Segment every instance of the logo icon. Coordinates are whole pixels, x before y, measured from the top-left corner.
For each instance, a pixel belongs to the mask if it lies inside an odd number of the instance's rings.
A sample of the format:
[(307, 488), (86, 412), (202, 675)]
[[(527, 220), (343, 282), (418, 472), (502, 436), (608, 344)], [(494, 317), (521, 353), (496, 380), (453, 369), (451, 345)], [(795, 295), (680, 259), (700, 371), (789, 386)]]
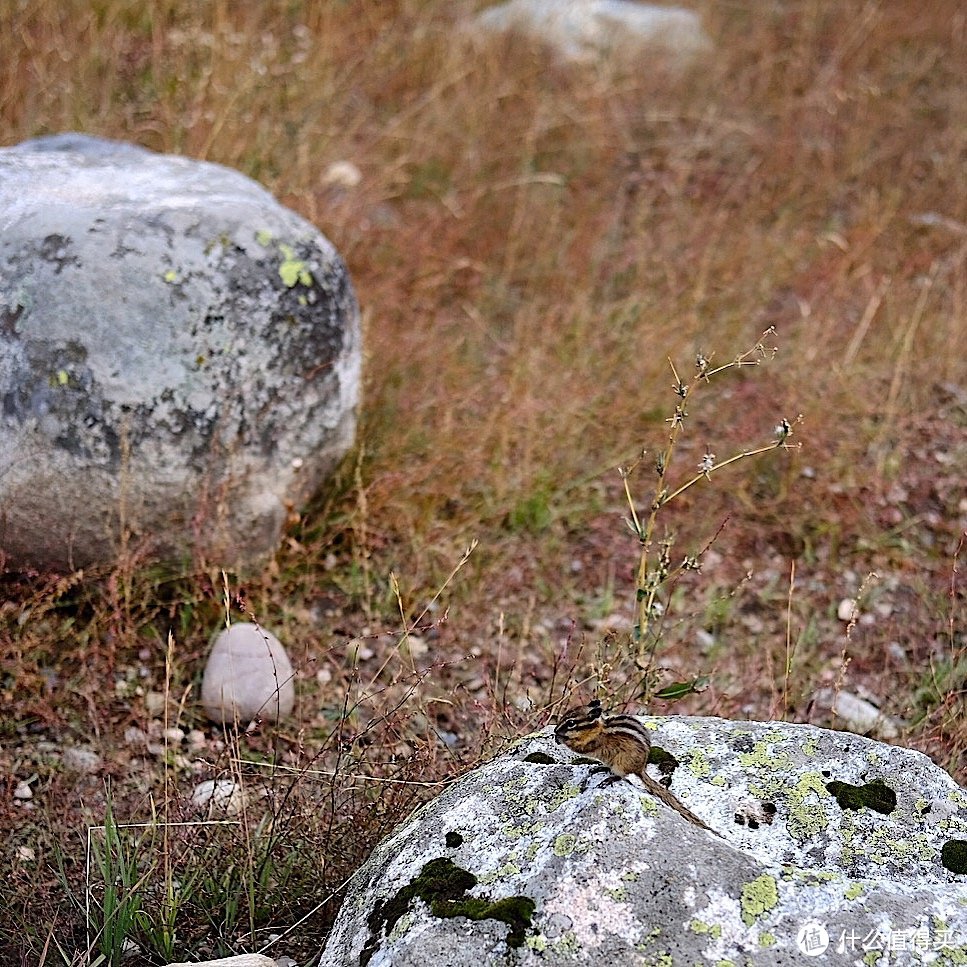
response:
[(797, 944), (801, 952), (809, 957), (816, 957), (822, 955), (828, 948), (830, 939), (824, 924), (812, 918), (801, 925), (797, 935)]

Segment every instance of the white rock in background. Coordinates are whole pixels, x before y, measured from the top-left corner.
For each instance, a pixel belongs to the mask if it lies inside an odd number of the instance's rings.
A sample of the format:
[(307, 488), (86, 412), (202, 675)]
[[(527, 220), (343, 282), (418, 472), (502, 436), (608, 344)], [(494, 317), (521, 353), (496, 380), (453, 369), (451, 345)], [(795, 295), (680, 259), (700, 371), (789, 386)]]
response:
[(682, 63), (687, 63), (712, 46), (697, 13), (680, 7), (661, 6), (624, 0), (510, 0), (505, 3), (486, 9), (472, 21), (476, 27), (489, 32), (518, 31), (552, 46), (564, 59), (576, 61), (595, 59), (619, 49), (626, 51), (637, 48), (658, 47)]
[(876, 705), (852, 693), (830, 689), (821, 689), (816, 695), (814, 701), (819, 707), (824, 708), (841, 720), (844, 726), (850, 731), (862, 735), (873, 735), (885, 740), (891, 740), (898, 737), (899, 729), (896, 723), (882, 712)]
[(193, 791), (192, 802), (197, 809), (209, 812), (223, 812), (228, 815), (237, 815), (242, 811), (246, 803), (244, 788), (233, 780), (222, 779), (220, 780), (207, 780), (198, 784)]
[(16, 786), (13, 793), (15, 799), (23, 801), (31, 800), (33, 797), (33, 793), (29, 784), (27, 781), (20, 781)]
[[(804, 963), (801, 928), (813, 918), (825, 925), (831, 942), (819, 964), (864, 964), (863, 937), (881, 936), (892, 966), (930, 962), (923, 953), (947, 948), (940, 960), (959, 964), (967, 955), (967, 792), (921, 753), (807, 725), (729, 721), (712, 718), (642, 718), (656, 745), (677, 758), (670, 789), (721, 836), (701, 830), (630, 782), (580, 791), (590, 767), (544, 732), (519, 741), (512, 750), (457, 781), (379, 845), (351, 882), (319, 967), (346, 967), (351, 964), (470, 967), (507, 961), (521, 967), (730, 963), (768, 967)], [(921, 928), (924, 946), (900, 944), (905, 932)]]
[(43, 567), (72, 567), (115, 560), (122, 524), (134, 541), (147, 540), (156, 557), (179, 562), (196, 551), (226, 567), (253, 568), (275, 551), (289, 506), (300, 503), (321, 485), (354, 439), (361, 358), (359, 311), (345, 265), (328, 239), (250, 178), (220, 165), (148, 151), (133, 145), (72, 134), (38, 139), (0, 150), (0, 547), (11, 562)]
[(238, 724), (242, 729), (256, 717), (273, 722), (290, 714), (294, 705), (295, 694), (292, 667), (284, 648), (275, 636), (255, 624), (239, 623), (221, 632), (215, 641), (205, 669), (202, 683), (201, 700), (210, 719), (221, 724)]

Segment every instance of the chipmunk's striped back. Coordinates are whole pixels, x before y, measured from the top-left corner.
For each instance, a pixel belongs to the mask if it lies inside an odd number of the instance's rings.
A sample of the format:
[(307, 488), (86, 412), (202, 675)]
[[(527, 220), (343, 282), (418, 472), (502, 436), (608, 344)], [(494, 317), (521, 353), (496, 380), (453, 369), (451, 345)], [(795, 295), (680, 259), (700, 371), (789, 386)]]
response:
[(594, 757), (602, 763), (602, 768), (611, 772), (614, 779), (636, 774), (648, 791), (695, 825), (708, 830), (708, 825), (680, 803), (671, 791), (654, 780), (646, 772), (651, 746), (649, 731), (633, 716), (624, 714), (604, 715), (599, 699), (586, 705), (570, 709), (560, 719), (555, 731), (556, 741), (567, 746), (576, 752)]
[(605, 720), (606, 727), (609, 732), (615, 734), (623, 734), (650, 746), (650, 736), (648, 731), (638, 719), (630, 715), (620, 714), (607, 716)]

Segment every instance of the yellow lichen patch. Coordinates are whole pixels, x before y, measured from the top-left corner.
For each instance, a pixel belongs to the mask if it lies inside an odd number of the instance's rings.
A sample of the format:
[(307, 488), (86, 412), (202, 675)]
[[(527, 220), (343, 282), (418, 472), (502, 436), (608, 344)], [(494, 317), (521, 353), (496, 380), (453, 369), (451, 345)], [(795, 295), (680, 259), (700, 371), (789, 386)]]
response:
[(283, 257), (283, 261), (279, 267), (279, 275), (283, 283), (287, 288), (291, 288), (298, 284), (308, 287), (313, 284), (313, 278), (304, 261), (296, 258), (295, 251), (291, 246), (280, 244), (279, 249)]
[(779, 901), (777, 886), (775, 878), (767, 874), (763, 874), (743, 886), (741, 896), (742, 918), (746, 925), (751, 926), (757, 918), (775, 907)]

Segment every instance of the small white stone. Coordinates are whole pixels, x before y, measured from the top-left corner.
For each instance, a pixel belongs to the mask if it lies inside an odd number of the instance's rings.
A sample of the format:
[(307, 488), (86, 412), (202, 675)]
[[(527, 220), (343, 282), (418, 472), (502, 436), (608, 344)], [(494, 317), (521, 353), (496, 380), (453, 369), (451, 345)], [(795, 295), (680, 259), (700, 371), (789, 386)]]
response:
[(142, 746), (147, 743), (148, 737), (146, 733), (141, 729), (135, 726), (131, 726), (125, 729), (123, 736), (125, 744)]
[(358, 167), (351, 162), (342, 160), (331, 163), (326, 169), (322, 177), (323, 183), (335, 185), (345, 188), (353, 188), (360, 184), (362, 178), (362, 174)]
[(237, 723), (243, 727), (256, 718), (275, 721), (292, 713), (295, 697), (292, 667), (284, 648), (276, 637), (261, 627), (250, 623), (239, 623), (220, 633), (215, 641), (203, 676), (201, 700), (210, 719), (221, 724)]
[(145, 710), (149, 716), (155, 717), (161, 715), (165, 707), (165, 697), (163, 693), (153, 690), (146, 692), (144, 700)]
[(908, 659), (908, 656), (906, 651), (900, 643), (896, 641), (890, 641), (887, 645), (887, 651), (893, 659), (899, 663), (906, 663)]
[(698, 629), (695, 634), (696, 639), (699, 646), (703, 653), (708, 652), (715, 644), (715, 636), (711, 633), (704, 629)]
[(185, 731), (178, 727), (169, 727), (163, 731), (162, 736), (171, 744), (179, 744), (183, 742), (185, 738)]
[(190, 748), (196, 750), (202, 748), (206, 745), (207, 740), (204, 732), (198, 729), (191, 729), (187, 735), (187, 743)]
[(98, 754), (88, 749), (77, 747), (73, 747), (63, 750), (61, 761), (65, 768), (80, 773), (92, 773), (101, 768), (102, 760)]
[(28, 846), (22, 845), (17, 848), (17, 857), (21, 862), (32, 863), (36, 861), (36, 855), (34, 850)]
[(429, 647), (425, 640), (421, 637), (416, 635), (409, 635), (406, 639), (404, 647), (408, 648), (410, 656), (417, 658), (423, 657), (429, 652)]
[(373, 657), (374, 653), (372, 649), (365, 644), (364, 640), (360, 638), (351, 639), (347, 647), (347, 657), (351, 663), (359, 661), (366, 661)]
[(822, 689), (816, 696), (817, 703), (827, 708), (842, 721), (847, 730), (862, 735), (876, 735), (885, 740), (894, 739), (900, 734), (897, 724), (887, 716), (874, 704), (852, 693), (843, 691), (835, 692), (831, 689)]
[(840, 621), (848, 623), (858, 616), (858, 609), (854, 599), (845, 598), (840, 601), (837, 610), (837, 615)]
[(212, 811), (223, 811), (228, 815), (236, 815), (241, 812), (245, 804), (245, 796), (243, 788), (233, 780), (223, 779), (219, 780), (206, 780), (195, 787), (192, 796), (192, 802), (195, 807), (201, 810)]
[(29, 784), (25, 781), (20, 781), (15, 788), (13, 794), (15, 799), (25, 801), (33, 798), (33, 793)]

